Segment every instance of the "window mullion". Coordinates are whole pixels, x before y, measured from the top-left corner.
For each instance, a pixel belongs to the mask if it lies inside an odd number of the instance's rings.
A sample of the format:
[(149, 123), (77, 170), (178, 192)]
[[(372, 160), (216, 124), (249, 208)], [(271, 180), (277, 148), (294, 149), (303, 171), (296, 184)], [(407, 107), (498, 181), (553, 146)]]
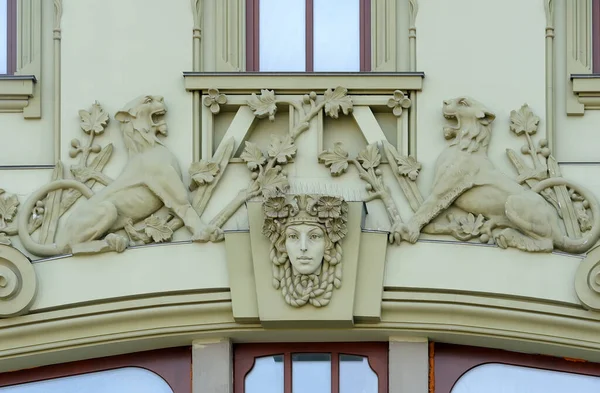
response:
[(292, 365), (291, 352), (285, 352), (284, 355), (284, 393), (292, 393)]
[(305, 15), (306, 21), (305, 46), (306, 46), (306, 61), (305, 72), (314, 72), (314, 4), (313, 0), (306, 0), (306, 11)]
[(337, 352), (331, 352), (331, 393), (339, 393), (339, 353)]

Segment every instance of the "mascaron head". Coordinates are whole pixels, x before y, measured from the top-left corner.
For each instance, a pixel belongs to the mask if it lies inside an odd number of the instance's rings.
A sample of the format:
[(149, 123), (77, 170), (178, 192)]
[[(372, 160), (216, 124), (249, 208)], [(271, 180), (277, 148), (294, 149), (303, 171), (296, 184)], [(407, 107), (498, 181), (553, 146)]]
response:
[[(290, 278), (293, 282), (293, 277), (311, 277), (312, 283), (301, 293), (296, 293), (297, 287), (283, 292), (287, 302), (295, 306), (300, 306), (308, 302), (318, 306), (326, 304), (318, 299), (323, 291), (319, 289), (322, 280), (334, 280), (329, 268), (334, 268), (338, 276), (341, 274), (341, 247), (338, 243), (347, 235), (348, 204), (342, 198), (331, 196), (301, 195), (277, 196), (266, 199), (263, 205), (264, 216), (263, 234), (271, 240), (272, 247), (271, 258), (272, 262), (281, 272), (274, 275), (276, 289), (284, 287)], [(322, 271), (330, 272), (323, 276)]]

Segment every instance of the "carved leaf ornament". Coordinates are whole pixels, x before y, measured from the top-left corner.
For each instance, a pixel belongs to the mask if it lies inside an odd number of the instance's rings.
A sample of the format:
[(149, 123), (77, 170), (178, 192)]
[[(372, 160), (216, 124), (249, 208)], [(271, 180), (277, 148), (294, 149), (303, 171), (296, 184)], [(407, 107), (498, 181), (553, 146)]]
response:
[(248, 102), (249, 107), (253, 110), (256, 117), (259, 118), (264, 118), (268, 116), (270, 121), (274, 121), (276, 111), (277, 111), (275, 94), (274, 91), (266, 89), (261, 89), (261, 96), (257, 96), (254, 92)]
[(6, 195), (4, 190), (0, 189), (0, 230), (6, 227), (6, 223), (12, 221), (15, 216), (17, 212), (17, 208), (19, 204), (17, 197), (13, 194)]
[(208, 161), (203, 159), (198, 162), (192, 163), (189, 169), (189, 173), (192, 179), (198, 186), (212, 183), (215, 177), (219, 172), (219, 166), (217, 163)]
[(160, 218), (154, 215), (152, 215), (144, 221), (146, 226), (144, 230), (147, 236), (151, 237), (153, 241), (158, 243), (170, 240), (173, 234), (173, 232), (167, 224), (165, 219)]
[(289, 184), (286, 176), (283, 175), (280, 168), (270, 168), (259, 174), (257, 181), (262, 191), (263, 195), (267, 196), (274, 195), (281, 192), (285, 192)]
[(271, 142), (269, 147), (268, 152), (269, 157), (276, 159), (277, 163), (284, 164), (291, 160), (295, 156), (297, 149), (293, 142), (291, 137), (288, 134), (284, 137), (280, 137), (276, 135), (271, 135)]
[(398, 165), (398, 170), (399, 174), (403, 176), (407, 176), (411, 181), (416, 181), (419, 174), (419, 170), (421, 169), (421, 164), (412, 156), (398, 156), (396, 157), (396, 161)]
[(255, 144), (246, 140), (244, 150), (240, 156), (240, 158), (246, 162), (248, 167), (252, 171), (257, 170), (260, 166), (266, 164), (266, 159), (263, 154), (260, 148)]
[(364, 169), (368, 169), (375, 168), (379, 166), (381, 162), (381, 156), (379, 150), (375, 144), (370, 144), (364, 149), (358, 155), (357, 159), (361, 164)]
[(92, 132), (96, 135), (102, 134), (109, 120), (109, 116), (101, 107), (97, 101), (92, 106), (92, 108), (90, 112), (84, 110), (80, 110), (79, 113), (81, 120), (80, 126), (84, 132), (88, 134)]
[(346, 116), (352, 111), (353, 105), (351, 98), (347, 94), (347, 89), (343, 87), (339, 86), (334, 89), (336, 90), (327, 89), (324, 94), (325, 105), (324, 108), (325, 111), (331, 118), (336, 119), (338, 118), (340, 109)]
[(330, 171), (333, 176), (338, 176), (342, 174), (347, 171), (348, 165), (348, 153), (343, 147), (342, 142), (335, 142), (333, 149), (328, 149), (321, 153), (320, 153), (318, 157), (320, 161), (324, 163), (324, 165), (330, 168)]
[(534, 115), (528, 105), (524, 105), (517, 111), (511, 111), (510, 120), (510, 130), (514, 132), (516, 135), (520, 135), (524, 133), (531, 135), (535, 134), (537, 130), (540, 119), (538, 116)]

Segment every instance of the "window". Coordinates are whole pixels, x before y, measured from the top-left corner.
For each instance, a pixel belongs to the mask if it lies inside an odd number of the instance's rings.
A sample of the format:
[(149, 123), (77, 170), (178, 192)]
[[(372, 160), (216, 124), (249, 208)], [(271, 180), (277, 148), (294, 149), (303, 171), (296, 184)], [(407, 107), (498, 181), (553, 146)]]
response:
[(296, 393), (387, 393), (388, 380), (387, 373), (388, 343), (358, 343), (338, 344), (329, 343), (299, 344), (239, 344), (234, 349), (234, 393)]
[(76, 393), (80, 392), (99, 393), (187, 393), (191, 392), (191, 348), (175, 348), (81, 361), (0, 374), (0, 393)]
[(15, 72), (16, 64), (16, 0), (0, 0), (0, 26), (4, 26), (0, 31), (0, 74), (12, 74)]
[(370, 0), (247, 0), (246, 71), (294, 72), (354, 72), (371, 70), (371, 45)]
[(0, 393), (78, 393), (80, 392), (93, 393), (174, 393), (170, 387), (161, 377), (156, 374), (144, 369), (136, 367), (117, 368), (116, 369), (57, 378), (5, 387), (0, 387)]
[(436, 393), (461, 393), (478, 392), (501, 393), (560, 393), (564, 392), (593, 393), (600, 391), (600, 365), (578, 360), (570, 360), (547, 356), (526, 354), (497, 350), (436, 343), (433, 350), (434, 364), (434, 384)]
[(565, 2), (566, 16), (565, 37), (567, 84), (566, 111), (568, 115), (584, 115), (586, 110), (600, 110), (600, 0), (570, 0)]

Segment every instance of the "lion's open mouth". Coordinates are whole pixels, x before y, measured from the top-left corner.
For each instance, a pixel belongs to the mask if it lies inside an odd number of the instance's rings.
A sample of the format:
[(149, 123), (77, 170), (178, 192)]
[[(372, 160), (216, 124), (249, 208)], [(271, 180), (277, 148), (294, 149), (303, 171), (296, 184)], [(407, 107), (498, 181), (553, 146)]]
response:
[(164, 116), (166, 114), (166, 110), (164, 109), (160, 109), (162, 110), (158, 110), (151, 113), (151, 117), (152, 125), (155, 126), (159, 126), (165, 123)]
[(454, 113), (444, 112), (444, 116), (448, 121), (448, 126), (444, 128), (453, 130), (457, 130), (460, 129), (460, 121), (458, 117)]

